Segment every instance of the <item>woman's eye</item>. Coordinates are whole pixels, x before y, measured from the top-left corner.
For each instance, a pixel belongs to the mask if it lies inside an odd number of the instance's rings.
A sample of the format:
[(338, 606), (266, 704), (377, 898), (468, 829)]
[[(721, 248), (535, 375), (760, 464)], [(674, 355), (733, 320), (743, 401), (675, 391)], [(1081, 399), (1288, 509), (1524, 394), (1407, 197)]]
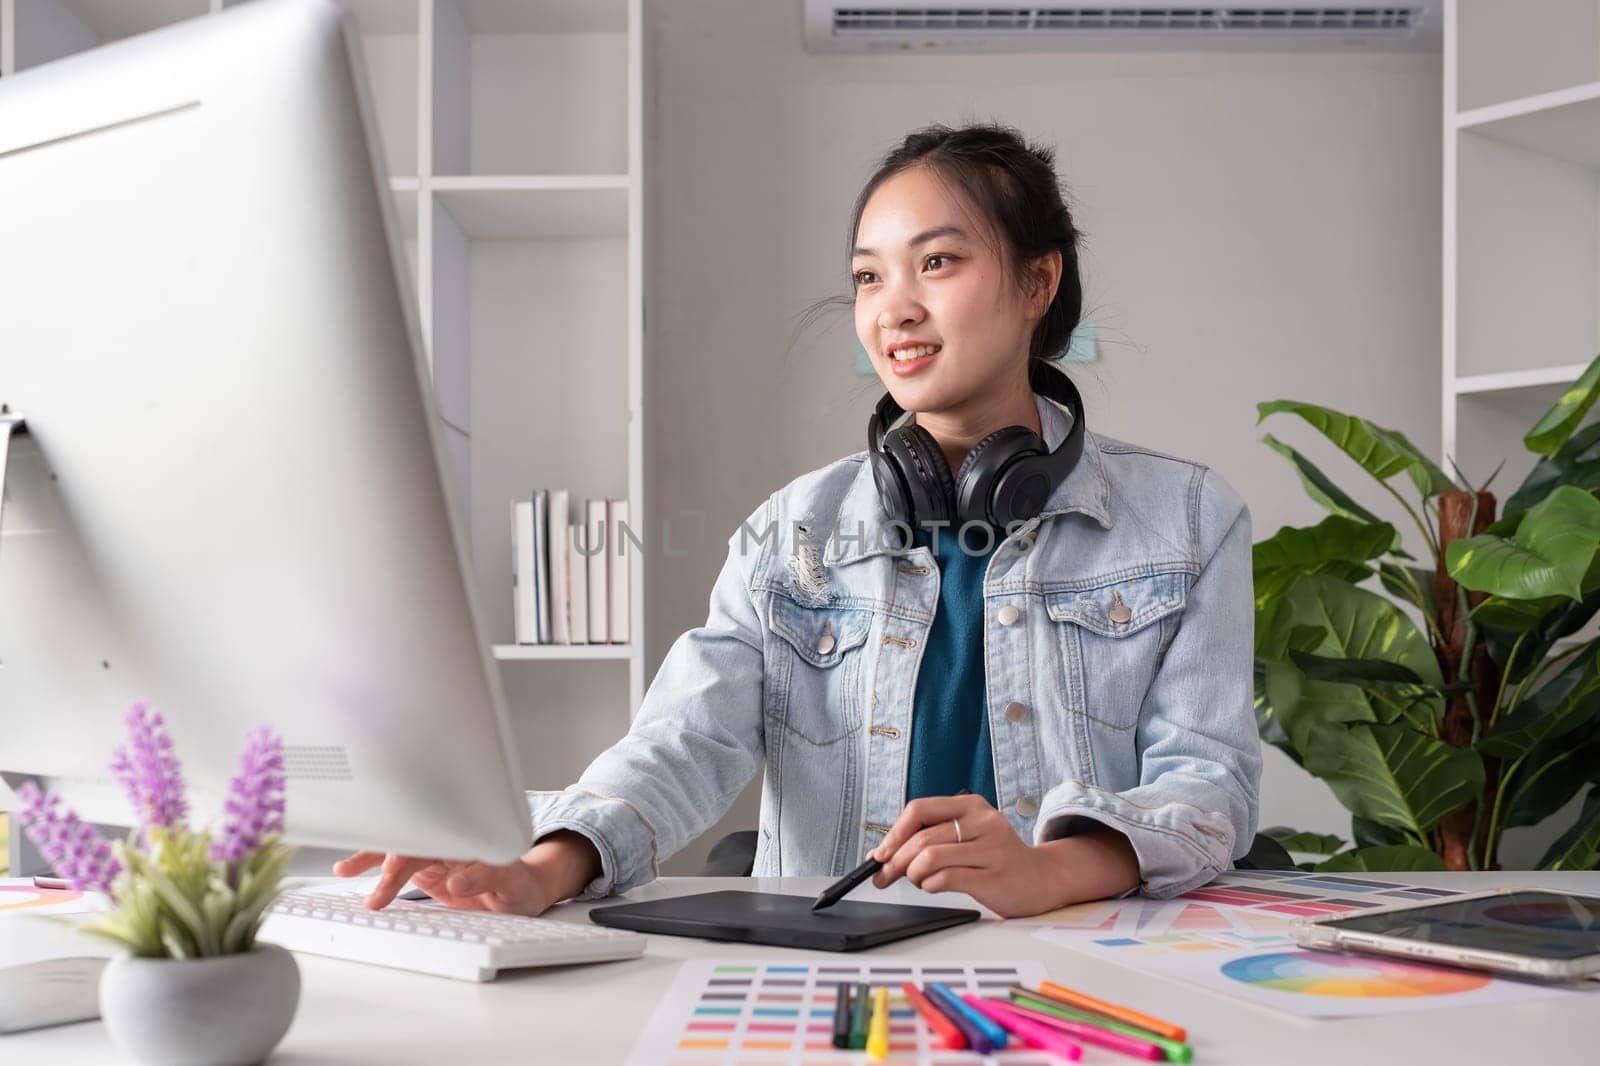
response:
[(858, 271), (853, 276), (854, 281), (857, 286), (868, 283), (864, 279), (872, 275), (870, 271)]
[(950, 258), (945, 255), (936, 253), (928, 256), (926, 261), (939, 260), (946, 261)]

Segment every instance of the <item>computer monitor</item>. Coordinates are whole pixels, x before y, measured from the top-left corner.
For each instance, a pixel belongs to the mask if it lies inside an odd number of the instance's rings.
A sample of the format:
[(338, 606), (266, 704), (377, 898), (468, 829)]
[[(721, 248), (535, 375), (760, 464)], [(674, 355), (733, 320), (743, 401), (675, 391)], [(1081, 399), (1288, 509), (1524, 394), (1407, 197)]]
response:
[(288, 838), (302, 844), (509, 862), (528, 848), (531, 827), (503, 697), (469, 578), (467, 540), (446, 474), (440, 422), (355, 32), (329, 0), (261, 0), (0, 79), (0, 400), (27, 428), (11, 440), (0, 538), (0, 772), (38, 776), (89, 820), (128, 825), (134, 815), (106, 770), (129, 706), (143, 699), (166, 717), (202, 820), (218, 811), (249, 729), (270, 726), (286, 744)]

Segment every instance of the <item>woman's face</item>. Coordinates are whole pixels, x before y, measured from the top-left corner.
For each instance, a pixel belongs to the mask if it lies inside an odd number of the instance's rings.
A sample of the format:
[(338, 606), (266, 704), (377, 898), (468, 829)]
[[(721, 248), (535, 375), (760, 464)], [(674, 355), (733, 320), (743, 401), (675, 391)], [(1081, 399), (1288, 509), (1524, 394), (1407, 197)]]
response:
[[(1046, 298), (1030, 309), (1004, 277), (994, 235), (986, 243), (978, 222), (924, 167), (914, 166), (883, 182), (871, 195), (860, 216), (851, 268), (855, 284), (855, 331), (885, 386), (901, 409), (923, 413), (950, 413), (983, 408), (982, 395), (1014, 376), (1025, 376), (1028, 343), (1036, 321), (1049, 304)], [(897, 360), (891, 350), (910, 342), (932, 344), (938, 350), (907, 360)]]

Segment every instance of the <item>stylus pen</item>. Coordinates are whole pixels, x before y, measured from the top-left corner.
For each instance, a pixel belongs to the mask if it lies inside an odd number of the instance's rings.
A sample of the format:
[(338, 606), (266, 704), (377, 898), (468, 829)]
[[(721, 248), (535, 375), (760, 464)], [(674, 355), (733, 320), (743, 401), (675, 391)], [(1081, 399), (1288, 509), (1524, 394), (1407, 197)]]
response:
[(875, 858), (870, 858), (831, 885), (816, 897), (811, 909), (815, 911), (827, 908), (835, 904), (856, 887), (881, 869), (884, 864)]
[(835, 1049), (849, 1049), (851, 1030), (851, 1004), (850, 985), (841, 982), (836, 989), (837, 996), (833, 1021), (832, 1042)]
[[(874, 858), (869, 858), (853, 870), (831, 885), (818, 895), (811, 909), (815, 911), (828, 908), (836, 903), (851, 891), (883, 868), (883, 863)], [(955, 795), (966, 795), (970, 793), (970, 789), (962, 788)]]

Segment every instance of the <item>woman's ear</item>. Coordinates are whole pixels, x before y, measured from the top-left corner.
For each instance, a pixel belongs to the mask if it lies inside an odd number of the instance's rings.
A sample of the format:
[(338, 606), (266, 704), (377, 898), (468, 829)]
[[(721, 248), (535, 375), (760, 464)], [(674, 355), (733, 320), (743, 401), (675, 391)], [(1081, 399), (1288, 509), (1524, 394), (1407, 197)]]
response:
[(1053, 301), (1058, 289), (1063, 269), (1062, 254), (1058, 249), (1036, 258), (1030, 266), (1031, 284), (1028, 308), (1030, 316), (1036, 318), (1043, 317)]

